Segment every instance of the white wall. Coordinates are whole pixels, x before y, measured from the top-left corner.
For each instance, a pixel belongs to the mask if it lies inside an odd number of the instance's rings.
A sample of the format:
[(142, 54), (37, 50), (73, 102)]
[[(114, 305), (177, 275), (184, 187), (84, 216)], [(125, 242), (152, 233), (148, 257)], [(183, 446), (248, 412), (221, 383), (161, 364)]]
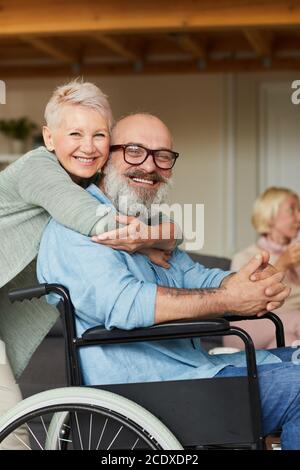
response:
[[(297, 77), (292, 74), (242, 74), (234, 77), (226, 75), (195, 75), (107, 77), (88, 77), (88, 79), (98, 84), (109, 97), (116, 118), (129, 112), (146, 111), (158, 114), (169, 126), (174, 136), (175, 149), (180, 152), (180, 157), (175, 167), (175, 186), (171, 193), (171, 202), (190, 203), (205, 203), (205, 242), (202, 253), (230, 256), (236, 248), (241, 248), (255, 239), (249, 220), (252, 203), (258, 193), (259, 151), (259, 89), (266, 80), (291, 81)], [(16, 117), (27, 115), (37, 123), (42, 124), (43, 109), (54, 87), (67, 80), (46, 79), (27, 80), (7, 80), (7, 105), (0, 105), (0, 117)], [(3, 139), (0, 142), (0, 153), (6, 150)]]
[[(300, 127), (300, 107), (292, 106), (290, 102), (292, 80), (298, 79), (299, 73), (294, 73), (277, 73), (241, 74), (237, 76), (236, 86), (235, 143), (235, 181), (236, 185), (235, 206), (235, 246), (238, 250), (255, 240), (255, 234), (250, 222), (250, 217), (254, 200), (259, 193), (266, 188), (266, 184), (262, 185), (262, 167), (266, 152), (270, 153), (266, 146), (272, 145), (268, 136), (273, 110), (279, 107), (282, 102), (282, 93), (288, 103), (283, 107), (291, 109), (289, 115), (285, 113), (285, 119), (294, 120), (296, 114), (299, 115), (298, 122)], [(281, 181), (265, 174), (264, 178), (270, 186), (274, 184), (281, 185)], [(280, 93), (272, 93), (271, 100), (267, 103), (265, 99), (266, 91), (277, 87)], [(275, 155), (269, 159), (269, 170), (276, 165)], [(288, 166), (291, 153), (286, 151), (286, 161)], [(286, 179), (283, 184), (289, 186), (293, 183)], [(272, 139), (276, 138), (275, 132)], [(294, 124), (292, 128), (296, 130)], [(267, 139), (269, 143), (265, 145)]]

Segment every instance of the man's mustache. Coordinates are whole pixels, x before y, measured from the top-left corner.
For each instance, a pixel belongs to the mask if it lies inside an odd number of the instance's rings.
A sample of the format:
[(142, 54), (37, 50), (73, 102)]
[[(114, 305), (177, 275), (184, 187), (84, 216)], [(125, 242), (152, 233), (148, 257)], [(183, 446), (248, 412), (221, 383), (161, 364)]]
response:
[(168, 181), (168, 179), (155, 172), (147, 173), (137, 169), (131, 169), (133, 170), (129, 170), (124, 174), (128, 177), (142, 178), (150, 181), (157, 182), (167, 183)]

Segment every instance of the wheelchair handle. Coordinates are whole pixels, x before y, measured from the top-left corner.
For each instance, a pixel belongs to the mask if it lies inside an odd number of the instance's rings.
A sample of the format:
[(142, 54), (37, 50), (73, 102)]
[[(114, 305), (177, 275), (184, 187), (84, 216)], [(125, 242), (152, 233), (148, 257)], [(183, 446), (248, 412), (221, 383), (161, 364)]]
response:
[(32, 286), (20, 289), (13, 289), (9, 291), (8, 295), (10, 302), (21, 301), (26, 300), (26, 299), (30, 300), (33, 298), (39, 298), (52, 292), (59, 295), (66, 309), (71, 309), (73, 308), (69, 292), (67, 288), (62, 285), (58, 284), (42, 283), (44, 284), (39, 284)]
[(47, 294), (48, 292), (47, 286), (46, 282), (45, 284), (35, 285), (35, 286), (19, 289), (13, 289), (9, 291), (8, 295), (9, 299), (12, 303), (16, 301), (22, 301), (27, 299), (30, 300), (33, 298), (39, 298)]

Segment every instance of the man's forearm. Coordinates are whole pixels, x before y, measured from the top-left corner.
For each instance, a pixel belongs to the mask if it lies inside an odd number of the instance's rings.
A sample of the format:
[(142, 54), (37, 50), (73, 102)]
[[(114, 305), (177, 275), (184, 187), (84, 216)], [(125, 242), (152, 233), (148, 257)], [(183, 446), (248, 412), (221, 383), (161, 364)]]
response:
[(254, 257), (237, 273), (226, 276), (223, 280), (218, 288), (202, 289), (181, 289), (161, 287), (159, 286), (157, 290), (155, 310), (155, 323), (184, 319), (199, 319), (207, 317), (214, 318), (222, 315), (227, 312), (238, 313), (241, 315), (248, 316), (260, 315), (271, 309), (280, 307), (288, 296), (290, 292), (290, 288), (285, 285), (282, 281), (284, 277), (284, 272), (276, 272), (263, 279), (258, 280), (254, 282), (250, 278), (269, 261), (264, 259), (262, 255), (259, 254)]
[(214, 318), (224, 314), (227, 310), (226, 291), (223, 287), (202, 289), (180, 289), (163, 287), (159, 286), (157, 292), (155, 314), (155, 323), (160, 323), (169, 321), (189, 319), (200, 319), (206, 317)]

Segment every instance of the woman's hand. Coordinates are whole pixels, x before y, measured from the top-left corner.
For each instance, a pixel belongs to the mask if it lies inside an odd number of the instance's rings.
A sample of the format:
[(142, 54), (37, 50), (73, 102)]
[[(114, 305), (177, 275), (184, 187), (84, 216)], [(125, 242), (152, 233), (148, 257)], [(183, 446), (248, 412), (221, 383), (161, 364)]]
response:
[(290, 268), (300, 265), (300, 241), (295, 241), (291, 243), (290, 243), (287, 248), (281, 255), (278, 259), (275, 265), (278, 270), (282, 270), (285, 271)]
[(92, 237), (92, 240), (97, 243), (105, 245), (115, 249), (122, 250), (132, 253), (137, 251), (149, 257), (152, 262), (167, 269), (171, 268), (168, 261), (172, 255), (171, 251), (153, 248), (153, 244), (157, 241), (150, 238), (152, 234), (151, 231), (151, 227), (141, 221), (137, 218), (132, 216), (126, 216), (119, 214), (116, 217), (116, 221), (126, 226), (121, 228), (107, 232), (103, 234)]
[(151, 239), (151, 226), (147, 225), (137, 218), (132, 216), (126, 216), (119, 213), (116, 217), (117, 222), (125, 226), (124, 227), (97, 235), (92, 237), (92, 241), (105, 245), (118, 250), (123, 250), (131, 253), (152, 247), (156, 240)]

